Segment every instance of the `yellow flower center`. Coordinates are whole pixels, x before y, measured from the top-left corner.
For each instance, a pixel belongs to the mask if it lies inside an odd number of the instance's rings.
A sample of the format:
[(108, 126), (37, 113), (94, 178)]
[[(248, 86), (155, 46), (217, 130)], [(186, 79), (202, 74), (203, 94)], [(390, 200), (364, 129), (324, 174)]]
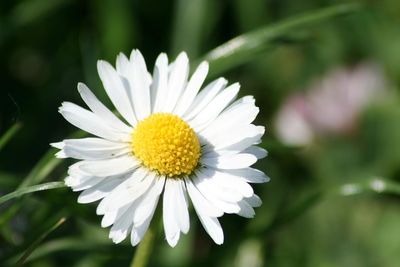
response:
[(201, 151), (199, 141), (194, 131), (189, 125), (176, 115), (165, 113), (155, 113), (138, 123), (132, 135), (132, 147), (134, 155), (148, 168), (168, 177), (179, 176), (192, 173), (198, 163)]

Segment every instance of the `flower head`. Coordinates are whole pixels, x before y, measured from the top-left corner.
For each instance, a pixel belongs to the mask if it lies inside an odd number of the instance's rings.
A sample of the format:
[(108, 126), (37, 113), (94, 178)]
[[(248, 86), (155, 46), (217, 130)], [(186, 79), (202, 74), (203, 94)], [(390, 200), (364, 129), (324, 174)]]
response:
[(181, 233), (187, 234), (190, 228), (188, 207), (190, 199), (205, 230), (217, 244), (223, 243), (223, 233), (218, 218), (225, 213), (233, 213), (249, 218), (254, 216), (254, 208), (262, 203), (248, 183), (260, 183), (268, 180), (264, 173), (251, 167), (257, 160), (266, 156), (266, 151), (256, 146), (264, 133), (264, 127), (251, 124), (259, 111), (252, 96), (246, 96), (235, 101), (239, 88), (238, 83), (227, 86), (227, 81), (221, 77), (200, 90), (208, 72), (208, 62), (201, 63), (189, 79), (189, 60), (183, 52), (169, 65), (166, 54), (160, 54), (156, 61), (153, 76), (148, 73), (144, 58), (138, 50), (133, 50), (129, 59), (123, 54), (118, 55), (115, 69), (106, 61), (98, 61), (98, 72), (108, 96), (122, 118), (118, 117), (99, 101), (86, 85), (78, 83), (78, 91), (90, 110), (65, 101), (59, 110), (66, 120), (75, 126), (95, 136), (78, 139), (69, 139), (51, 145), (61, 149), (56, 155), (60, 158), (73, 158), (81, 160), (69, 167), (68, 176), (64, 182), (75, 191), (82, 191), (78, 199), (81, 204), (100, 201), (96, 213), (103, 216), (102, 227), (112, 226), (109, 237), (116, 243), (123, 241), (129, 233), (133, 247), (138, 244), (147, 231), (161, 195), (163, 199), (163, 222), (166, 239), (171, 246), (176, 246)]

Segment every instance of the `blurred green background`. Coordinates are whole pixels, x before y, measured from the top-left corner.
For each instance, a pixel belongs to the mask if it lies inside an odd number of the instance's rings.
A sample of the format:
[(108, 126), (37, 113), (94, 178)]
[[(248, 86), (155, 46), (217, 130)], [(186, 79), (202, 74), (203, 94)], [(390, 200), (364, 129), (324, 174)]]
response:
[[(182, 237), (176, 248), (171, 249), (160, 235), (149, 266), (246, 266), (307, 266), (398, 267), (400, 262), (400, 103), (398, 94), (400, 83), (400, 0), (363, 0), (355, 11), (305, 24), (285, 32), (277, 38), (256, 42), (256, 38), (247, 40), (250, 53), (234, 54), (227, 61), (211, 62), (211, 79), (222, 74), (231, 82), (240, 81), (242, 95), (254, 95), (260, 108), (257, 124), (266, 125), (267, 131), (262, 146), (269, 151), (269, 157), (256, 164), (271, 177), (271, 182), (253, 186), (264, 202), (252, 220), (226, 214), (221, 220), (225, 235), (225, 244), (216, 246), (202, 228), (195, 216), (191, 216), (191, 232)], [(0, 196), (13, 191), (17, 188), (44, 182), (61, 181), (70, 162), (54, 160), (48, 144), (74, 134), (75, 129), (63, 120), (56, 110), (63, 100), (82, 104), (75, 87), (82, 80), (104, 101), (109, 103), (96, 72), (96, 61), (101, 58), (113, 62), (120, 51), (129, 54), (132, 48), (141, 49), (150, 71), (158, 54), (166, 51), (172, 60), (181, 50), (186, 51), (194, 64), (210, 50), (236, 36), (265, 27), (270, 27), (288, 18), (348, 1), (319, 0), (220, 0), (113, 1), (43, 0), (0, 1), (0, 137), (12, 128), (9, 140), (0, 139)], [(100, 227), (101, 218), (95, 215), (95, 205), (80, 205), (75, 202), (78, 194), (63, 188), (31, 194), (0, 204), (0, 266), (12, 266), (28, 250), (27, 266), (41, 267), (64, 266), (82, 267), (109, 266), (129, 266), (134, 250), (128, 240), (116, 246), (108, 238), (108, 230)], [(287, 145), (277, 136), (274, 122), (281, 106), (290, 94), (307, 92), (311, 84), (339, 68), (353, 68), (365, 62), (372, 62), (382, 68), (386, 81), (386, 97), (365, 106), (352, 124), (353, 131), (344, 133), (321, 134), (306, 147)], [(64, 216), (67, 220), (46, 235), (52, 226)]]

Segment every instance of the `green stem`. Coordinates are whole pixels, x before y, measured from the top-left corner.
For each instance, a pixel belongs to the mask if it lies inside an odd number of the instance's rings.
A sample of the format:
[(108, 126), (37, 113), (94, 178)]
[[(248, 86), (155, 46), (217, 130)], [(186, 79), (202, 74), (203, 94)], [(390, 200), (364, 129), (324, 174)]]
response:
[(133, 267), (143, 267), (147, 266), (152, 251), (154, 246), (154, 242), (156, 235), (156, 229), (155, 229), (158, 225), (157, 223), (153, 221), (153, 222), (147, 231), (144, 237), (137, 247), (134, 257), (130, 266)]

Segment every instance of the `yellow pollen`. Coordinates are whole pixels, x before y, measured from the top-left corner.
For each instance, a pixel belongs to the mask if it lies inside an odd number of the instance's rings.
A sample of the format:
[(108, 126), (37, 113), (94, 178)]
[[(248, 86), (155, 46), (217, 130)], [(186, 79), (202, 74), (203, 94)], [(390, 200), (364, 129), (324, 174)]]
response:
[(196, 167), (200, 156), (200, 143), (194, 131), (189, 125), (176, 115), (165, 113), (155, 113), (138, 123), (132, 134), (132, 149), (134, 154), (142, 163), (146, 167), (168, 177), (178, 177), (182, 175), (186, 175), (191, 174)]

